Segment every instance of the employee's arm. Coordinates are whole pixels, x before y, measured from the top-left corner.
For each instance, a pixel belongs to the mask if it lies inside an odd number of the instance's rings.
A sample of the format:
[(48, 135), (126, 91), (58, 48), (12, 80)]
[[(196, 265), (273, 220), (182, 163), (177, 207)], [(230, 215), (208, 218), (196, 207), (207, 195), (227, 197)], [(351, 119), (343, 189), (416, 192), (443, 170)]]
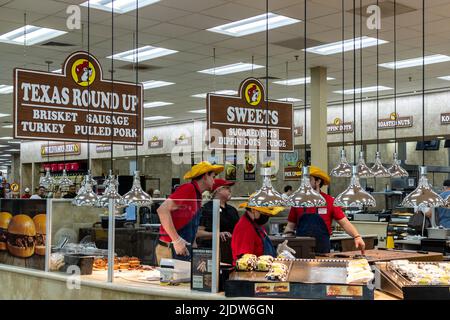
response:
[(188, 253), (185, 242), (182, 238), (181, 241), (173, 222), (171, 212), (176, 209), (176, 203), (171, 199), (167, 199), (160, 206), (157, 211), (161, 224), (173, 242), (174, 248), (177, 254), (182, 255), (187, 255)]
[(354, 238), (356, 248), (360, 249), (364, 255), (365, 244), (362, 238), (359, 234), (357, 230), (346, 217), (337, 221), (340, 226), (344, 229), (347, 234)]
[(206, 231), (204, 226), (199, 226), (197, 233), (197, 238), (202, 239), (212, 239), (212, 232), (210, 232)]
[(291, 233), (295, 234), (296, 224), (292, 222), (288, 222), (286, 228), (285, 226), (284, 234), (288, 234)]

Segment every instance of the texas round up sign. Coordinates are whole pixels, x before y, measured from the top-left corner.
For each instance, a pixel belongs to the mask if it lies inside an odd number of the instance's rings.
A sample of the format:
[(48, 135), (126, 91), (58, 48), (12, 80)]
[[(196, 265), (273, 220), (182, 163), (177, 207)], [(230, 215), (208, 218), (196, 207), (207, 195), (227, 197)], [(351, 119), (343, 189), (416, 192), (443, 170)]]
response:
[(86, 52), (74, 52), (65, 60), (61, 74), (16, 68), (14, 72), (14, 138), (60, 141), (94, 142), (98, 143), (113, 142), (119, 144), (143, 144), (143, 89), (142, 84), (118, 81), (113, 82), (104, 78), (101, 66), (96, 58)]

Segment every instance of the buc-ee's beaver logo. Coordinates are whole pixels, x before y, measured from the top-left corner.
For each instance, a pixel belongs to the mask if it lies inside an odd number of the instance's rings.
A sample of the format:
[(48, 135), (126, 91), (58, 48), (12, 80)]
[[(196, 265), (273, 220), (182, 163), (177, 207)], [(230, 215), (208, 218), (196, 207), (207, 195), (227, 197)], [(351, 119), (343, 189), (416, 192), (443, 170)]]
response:
[(84, 87), (92, 84), (92, 83), (95, 79), (96, 76), (95, 69), (92, 63), (85, 59), (78, 59), (73, 63), (71, 71), (72, 77), (75, 82), (79, 85)]
[(262, 98), (262, 91), (258, 84), (254, 83), (251, 83), (246, 86), (245, 91), (245, 96), (247, 103), (253, 106), (255, 106), (259, 104)]

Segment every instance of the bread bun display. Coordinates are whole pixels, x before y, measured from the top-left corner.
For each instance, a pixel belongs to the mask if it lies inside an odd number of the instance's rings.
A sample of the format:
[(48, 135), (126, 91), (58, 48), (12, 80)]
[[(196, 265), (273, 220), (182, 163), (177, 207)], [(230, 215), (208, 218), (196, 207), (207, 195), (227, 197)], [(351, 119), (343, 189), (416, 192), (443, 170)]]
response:
[(35, 240), (36, 232), (35, 225), (32, 219), (28, 215), (20, 214), (13, 217), (10, 222), (8, 227), (7, 240), (7, 247), (9, 252), (14, 256), (23, 258), (27, 258), (33, 255), (35, 251)]
[(35, 253), (38, 255), (44, 256), (45, 255), (46, 233), (46, 215), (44, 214), (37, 214), (33, 219), (33, 223), (34, 221), (36, 231), (35, 246)]
[(11, 218), (12, 220), (12, 215), (8, 212), (0, 212), (0, 250), (4, 251), (7, 250), (7, 231)]

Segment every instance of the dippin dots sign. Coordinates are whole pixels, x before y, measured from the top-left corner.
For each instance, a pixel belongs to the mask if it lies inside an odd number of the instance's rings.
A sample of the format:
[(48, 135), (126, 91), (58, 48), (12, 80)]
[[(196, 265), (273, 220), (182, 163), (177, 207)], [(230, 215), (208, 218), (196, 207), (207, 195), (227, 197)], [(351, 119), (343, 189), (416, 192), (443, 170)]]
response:
[(61, 74), (16, 68), (14, 72), (14, 138), (43, 140), (111, 143), (111, 134), (115, 144), (143, 144), (143, 88), (141, 84), (118, 81), (113, 82), (104, 78), (101, 66), (96, 58), (86, 52), (79, 51), (71, 54), (64, 63)]

